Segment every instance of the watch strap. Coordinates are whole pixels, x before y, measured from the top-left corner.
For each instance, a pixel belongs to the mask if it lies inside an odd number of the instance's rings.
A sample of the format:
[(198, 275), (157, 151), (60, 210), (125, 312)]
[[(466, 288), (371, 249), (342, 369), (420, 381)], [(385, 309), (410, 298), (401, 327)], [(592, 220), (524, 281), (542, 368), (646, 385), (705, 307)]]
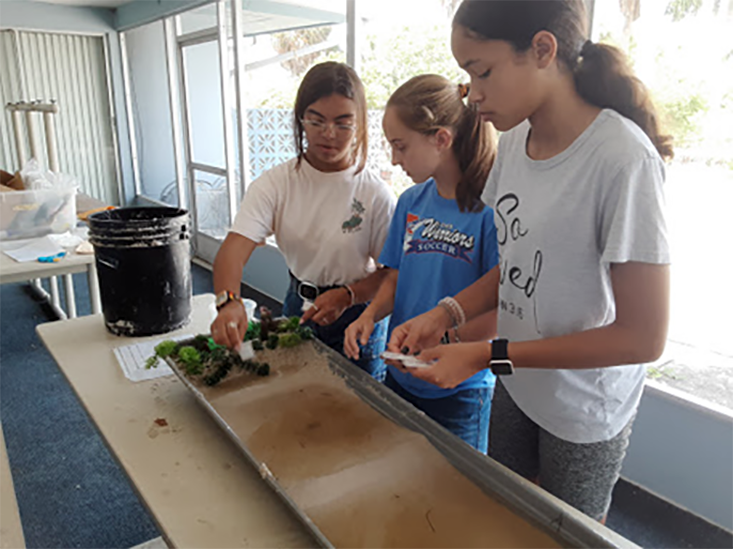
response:
[[(229, 303), (233, 301), (241, 301), (241, 298), (236, 294), (230, 291), (224, 291), (217, 295), (217, 301), (216, 308), (218, 312), (225, 306)], [(226, 296), (223, 295), (226, 292)]]
[(489, 363), (492, 373), (498, 376), (512, 375), (514, 372), (514, 367), (512, 362), (508, 356), (508, 339), (496, 339), (491, 342), (491, 358)]
[(508, 339), (499, 338), (492, 341), (491, 352), (491, 360), (502, 359), (508, 359)]

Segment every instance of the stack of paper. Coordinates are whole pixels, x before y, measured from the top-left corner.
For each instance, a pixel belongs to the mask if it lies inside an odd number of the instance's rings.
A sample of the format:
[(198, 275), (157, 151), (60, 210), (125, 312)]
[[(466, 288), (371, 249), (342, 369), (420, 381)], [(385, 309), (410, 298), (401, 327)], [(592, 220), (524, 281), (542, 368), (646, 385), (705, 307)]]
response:
[(144, 368), (148, 359), (155, 354), (155, 346), (163, 341), (168, 340), (178, 341), (191, 338), (193, 336), (188, 334), (171, 337), (164, 337), (159, 339), (146, 341), (134, 344), (118, 347), (113, 350), (118, 362), (127, 378), (134, 382), (152, 379), (173, 374), (173, 372), (167, 364), (159, 358), (157, 362), (157, 367), (148, 369)]
[(53, 256), (64, 251), (63, 247), (59, 245), (56, 241), (48, 236), (41, 238), (23, 241), (20, 246), (9, 249), (9, 247), (5, 248), (4, 253), (18, 262), (36, 261), (40, 257)]

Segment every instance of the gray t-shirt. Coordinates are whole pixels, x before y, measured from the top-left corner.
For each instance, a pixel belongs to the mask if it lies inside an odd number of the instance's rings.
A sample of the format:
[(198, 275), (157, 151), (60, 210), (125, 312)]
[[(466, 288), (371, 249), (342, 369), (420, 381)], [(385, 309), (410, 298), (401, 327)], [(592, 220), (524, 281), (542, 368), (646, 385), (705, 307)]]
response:
[[(667, 265), (670, 261), (664, 217), (663, 181), (664, 165), (652, 143), (637, 125), (612, 110), (604, 110), (568, 149), (548, 160), (534, 161), (525, 154), (530, 124), (525, 122), (501, 136), (498, 156), (482, 197), (485, 203), (494, 208), (501, 259), (498, 334), (512, 342), (554, 337), (608, 325), (616, 318), (610, 274), (611, 263), (639, 262)], [(568, 371), (557, 364), (555, 369), (521, 369), (501, 380), (517, 404), (532, 420), (557, 437), (573, 442), (588, 443), (612, 439), (633, 416), (641, 397), (645, 372), (643, 364)]]

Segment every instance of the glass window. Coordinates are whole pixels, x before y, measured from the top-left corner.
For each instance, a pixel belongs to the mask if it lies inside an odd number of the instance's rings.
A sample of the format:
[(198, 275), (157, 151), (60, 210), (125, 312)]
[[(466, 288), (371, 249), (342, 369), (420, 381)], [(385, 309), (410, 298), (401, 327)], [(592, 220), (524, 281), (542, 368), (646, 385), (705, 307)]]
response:
[(402, 84), (414, 76), (427, 73), (440, 74), (458, 83), (468, 81), (456, 63), (450, 51), (450, 21), (458, 0), (431, 0), (411, 1), (372, 0), (362, 3), (365, 20), (359, 45), (361, 56), (359, 71), (365, 85), (370, 112), (370, 139), (369, 166), (379, 172), (392, 187), (397, 195), (414, 183), (399, 167), (391, 166), (391, 152), (384, 138), (381, 125), (384, 106), (392, 93)]
[(224, 238), (230, 225), (228, 197), (226, 177), (194, 169), (195, 181), (197, 227), (199, 231), (212, 237), (222, 239)]
[(136, 149), (142, 194), (147, 197), (162, 201), (172, 205), (178, 205), (178, 192), (176, 184), (176, 177), (168, 81), (163, 22), (156, 22), (130, 30), (124, 33), (128, 67), (130, 99), (134, 128)]
[(249, 182), (253, 181), (263, 172), (293, 157), (295, 153), (293, 138), (292, 111), (298, 87), (304, 75), (313, 65), (328, 60), (345, 62), (346, 28), (344, 24), (319, 26), (261, 35), (246, 38), (245, 56), (247, 68), (244, 80), (247, 113), (249, 161)]
[(733, 265), (729, 255), (720, 246), (721, 235), (730, 235), (729, 210), (733, 195), (733, 46), (730, 36), (730, 22), (733, 15), (733, 3), (713, 0), (648, 0), (641, 2), (608, 2), (597, 0), (595, 4), (594, 38), (619, 46), (628, 53), (637, 74), (650, 90), (665, 128), (675, 139), (675, 159), (667, 167), (666, 193), (669, 236), (673, 252), (671, 320), (667, 349), (663, 358), (648, 369), (650, 378), (733, 409), (733, 340), (730, 336), (730, 322), (724, 296), (730, 292), (725, 283)]
[(183, 55), (190, 130), (192, 161), (198, 163), (220, 168), (226, 167), (225, 155), (220, 62), (218, 40), (204, 43), (183, 47)]
[(178, 21), (179, 35), (187, 34), (207, 29), (215, 29), (217, 26), (217, 7), (215, 2), (196, 9), (186, 11), (178, 16)]

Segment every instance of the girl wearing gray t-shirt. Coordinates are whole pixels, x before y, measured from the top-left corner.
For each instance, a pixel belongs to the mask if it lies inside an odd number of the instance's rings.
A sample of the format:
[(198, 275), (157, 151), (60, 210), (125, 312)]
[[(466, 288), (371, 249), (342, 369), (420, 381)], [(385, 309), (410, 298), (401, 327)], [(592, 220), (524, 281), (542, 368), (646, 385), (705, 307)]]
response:
[[(644, 384), (644, 364), (659, 358), (665, 345), (669, 312), (669, 255), (663, 211), (664, 159), (672, 158), (671, 137), (662, 134), (648, 94), (617, 48), (587, 41), (584, 0), (463, 1), (453, 21), (452, 48), (455, 59), (471, 76), (470, 98), (485, 120), (504, 133), (482, 199), (494, 209), (501, 260), (498, 266), (448, 302), (394, 329), (388, 350), (420, 354), (432, 367), (413, 371), (413, 375), (442, 387), (452, 387), (486, 367), (499, 376), (492, 406), (489, 455), (596, 519), (605, 520)], [(436, 346), (445, 331), (493, 308), (498, 308), (498, 338), (490, 342)]]

